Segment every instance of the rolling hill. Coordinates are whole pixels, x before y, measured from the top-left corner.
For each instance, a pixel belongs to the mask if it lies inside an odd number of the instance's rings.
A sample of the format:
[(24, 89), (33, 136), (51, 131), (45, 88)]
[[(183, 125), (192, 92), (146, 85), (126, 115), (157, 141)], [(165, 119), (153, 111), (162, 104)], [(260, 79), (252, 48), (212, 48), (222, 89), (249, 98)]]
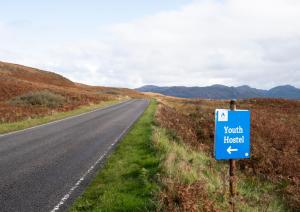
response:
[(294, 87), (290, 85), (278, 86), (273, 88), (269, 90), (256, 89), (246, 85), (242, 86), (234, 87), (230, 87), (222, 85), (215, 85), (203, 87), (188, 87), (182, 86), (162, 87), (150, 85), (147, 85), (142, 87), (135, 89), (141, 92), (148, 92), (159, 93), (164, 95), (171, 96), (186, 98), (194, 98), (217, 99), (236, 99), (259, 98), (275, 98), (296, 99), (300, 99), (300, 89)]
[[(3, 62), (0, 62), (0, 123), (17, 121), (20, 120), (48, 114), (57, 111), (66, 111), (75, 109), (83, 105), (97, 104), (104, 101), (116, 100), (123, 98), (133, 98), (143, 96), (139, 92), (131, 89), (123, 88), (118, 88), (98, 86), (92, 86), (76, 83), (56, 73), (50, 72), (15, 64)], [(15, 103), (25, 98), (30, 98), (30, 101), (40, 101), (47, 98), (47, 94), (52, 102), (54, 97), (55, 98), (63, 100), (63, 104), (59, 104), (59, 106), (55, 108), (37, 104), (33, 105)]]

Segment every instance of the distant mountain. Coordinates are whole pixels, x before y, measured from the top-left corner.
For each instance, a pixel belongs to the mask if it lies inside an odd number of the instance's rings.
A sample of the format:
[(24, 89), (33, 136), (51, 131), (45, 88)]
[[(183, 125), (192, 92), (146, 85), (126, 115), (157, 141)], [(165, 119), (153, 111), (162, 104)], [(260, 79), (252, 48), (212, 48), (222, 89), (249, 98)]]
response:
[(285, 86), (278, 86), (273, 88), (268, 91), (268, 97), (279, 97), (291, 99), (300, 99), (300, 89), (296, 88), (293, 86), (287, 85), (283, 85)]
[(203, 87), (188, 87), (182, 86), (162, 87), (151, 85), (148, 85), (135, 89), (141, 92), (150, 92), (159, 93), (165, 95), (178, 97), (189, 98), (195, 98), (218, 99), (234, 99), (257, 98), (275, 98), (296, 99), (300, 99), (300, 89), (297, 88), (290, 85), (287, 85), (275, 87), (269, 90), (256, 89), (246, 85), (235, 87), (230, 87), (222, 85), (215, 85)]

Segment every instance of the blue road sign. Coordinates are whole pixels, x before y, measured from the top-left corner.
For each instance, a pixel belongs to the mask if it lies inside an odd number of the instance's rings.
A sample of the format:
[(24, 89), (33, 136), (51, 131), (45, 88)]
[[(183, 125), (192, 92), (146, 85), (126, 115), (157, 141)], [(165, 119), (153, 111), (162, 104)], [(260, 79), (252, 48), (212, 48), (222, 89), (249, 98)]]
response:
[(215, 114), (215, 141), (214, 148), (215, 158), (218, 160), (235, 159), (250, 158), (250, 111), (246, 110), (237, 110), (233, 111), (224, 109), (216, 109)]

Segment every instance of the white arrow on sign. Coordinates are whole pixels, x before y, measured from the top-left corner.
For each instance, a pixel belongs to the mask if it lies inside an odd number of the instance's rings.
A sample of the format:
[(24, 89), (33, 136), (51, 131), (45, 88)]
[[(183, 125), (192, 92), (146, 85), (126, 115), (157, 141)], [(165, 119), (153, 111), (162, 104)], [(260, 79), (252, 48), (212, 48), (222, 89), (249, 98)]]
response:
[(231, 154), (231, 152), (238, 151), (238, 149), (232, 149), (230, 145), (227, 150), (228, 153)]

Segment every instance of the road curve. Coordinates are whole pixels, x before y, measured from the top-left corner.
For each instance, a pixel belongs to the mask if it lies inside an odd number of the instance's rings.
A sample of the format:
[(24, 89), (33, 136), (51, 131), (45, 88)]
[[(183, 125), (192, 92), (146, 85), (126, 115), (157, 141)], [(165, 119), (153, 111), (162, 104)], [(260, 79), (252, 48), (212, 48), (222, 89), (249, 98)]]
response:
[(78, 116), (53, 123), (10, 134), (0, 135), (0, 211), (24, 211), (28, 212), (41, 211), (65, 211), (79, 194), (84, 190), (97, 169), (101, 164), (106, 154), (111, 150), (114, 145), (144, 111), (148, 104), (148, 100), (131, 100), (126, 102)]

